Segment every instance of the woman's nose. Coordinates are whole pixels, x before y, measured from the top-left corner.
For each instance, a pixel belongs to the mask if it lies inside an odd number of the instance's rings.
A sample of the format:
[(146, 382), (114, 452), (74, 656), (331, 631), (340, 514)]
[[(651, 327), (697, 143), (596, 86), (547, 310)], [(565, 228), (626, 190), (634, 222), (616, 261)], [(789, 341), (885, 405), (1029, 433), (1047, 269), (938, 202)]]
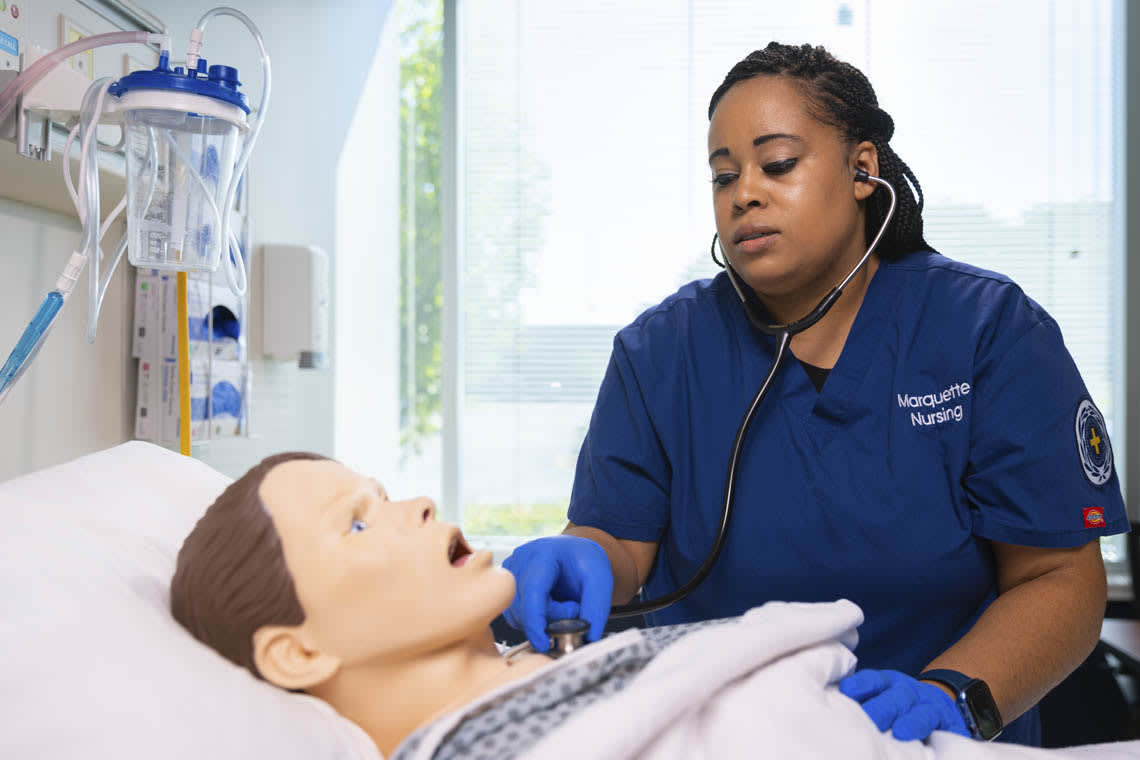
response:
[(734, 193), (733, 200), (734, 206), (742, 210), (746, 209), (751, 206), (766, 207), (768, 202), (767, 192), (765, 187), (763, 171), (746, 167), (741, 170), (734, 184)]

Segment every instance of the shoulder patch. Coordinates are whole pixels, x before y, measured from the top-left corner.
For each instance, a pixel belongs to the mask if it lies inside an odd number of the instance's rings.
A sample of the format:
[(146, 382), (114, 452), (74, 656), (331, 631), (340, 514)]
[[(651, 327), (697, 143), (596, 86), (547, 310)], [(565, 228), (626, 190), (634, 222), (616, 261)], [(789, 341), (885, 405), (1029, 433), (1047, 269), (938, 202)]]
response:
[(1110, 480), (1113, 474), (1113, 461), (1112, 450), (1103, 417), (1090, 398), (1085, 398), (1078, 404), (1074, 424), (1078, 454), (1084, 474), (1091, 484), (1098, 487), (1102, 486)]

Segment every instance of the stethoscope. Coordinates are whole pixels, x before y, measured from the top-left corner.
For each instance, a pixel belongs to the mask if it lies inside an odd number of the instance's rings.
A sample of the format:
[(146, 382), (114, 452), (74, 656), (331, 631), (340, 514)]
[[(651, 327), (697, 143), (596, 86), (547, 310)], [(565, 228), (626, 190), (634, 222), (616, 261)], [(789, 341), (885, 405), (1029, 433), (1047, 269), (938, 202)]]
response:
[[(770, 324), (763, 319), (759, 299), (726, 261), (725, 270), (742, 303), (750, 323), (760, 332), (777, 338), (776, 352), (764, 379), (739, 426), (733, 443), (729, 466), (726, 474), (722, 514), (716, 538), (706, 559), (690, 580), (672, 592), (660, 598), (611, 607), (610, 618), (623, 618), (658, 611), (686, 597), (708, 577), (724, 546), (733, 510), (738, 468), (747, 432), (787, 355), (791, 338), (811, 327), (824, 317), (842, 294), (844, 289), (869, 259), (883, 236), (895, 212), (896, 192), (890, 182), (856, 168), (854, 181), (875, 183), (884, 187), (890, 195), (890, 205), (878, 232), (865, 253), (839, 285), (828, 292), (814, 309), (801, 319), (787, 324)], [(590, 624), (580, 619), (551, 620), (545, 632), (551, 637), (550, 654), (556, 658), (581, 647)], [(529, 640), (508, 650), (503, 655), (509, 658), (531, 646)], [(712, 245), (717, 246), (715, 236)]]

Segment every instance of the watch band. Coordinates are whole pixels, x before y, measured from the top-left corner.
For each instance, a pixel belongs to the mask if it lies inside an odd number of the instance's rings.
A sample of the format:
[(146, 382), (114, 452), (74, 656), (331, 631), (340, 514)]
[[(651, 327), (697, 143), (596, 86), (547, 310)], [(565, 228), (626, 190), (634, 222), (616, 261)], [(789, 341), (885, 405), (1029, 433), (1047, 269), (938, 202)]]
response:
[(937, 682), (945, 685), (953, 690), (957, 694), (961, 694), (969, 684), (976, 679), (966, 675), (958, 671), (947, 669), (932, 669), (922, 673), (918, 676), (918, 680), (928, 680)]
[(945, 685), (955, 693), (955, 701), (961, 711), (967, 727), (973, 737), (987, 741), (997, 738), (1004, 727), (999, 711), (985, 682), (950, 669), (932, 669), (919, 674), (918, 680), (932, 681)]

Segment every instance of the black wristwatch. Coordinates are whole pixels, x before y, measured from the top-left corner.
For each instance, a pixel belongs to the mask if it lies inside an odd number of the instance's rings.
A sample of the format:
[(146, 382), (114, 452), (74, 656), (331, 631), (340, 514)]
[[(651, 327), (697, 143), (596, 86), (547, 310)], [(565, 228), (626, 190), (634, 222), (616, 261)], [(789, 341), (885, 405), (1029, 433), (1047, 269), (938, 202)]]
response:
[(919, 674), (918, 679), (932, 681), (945, 685), (955, 693), (957, 705), (961, 711), (968, 729), (974, 738), (989, 741), (999, 736), (1004, 726), (1001, 716), (987, 684), (983, 681), (950, 669), (934, 669)]

